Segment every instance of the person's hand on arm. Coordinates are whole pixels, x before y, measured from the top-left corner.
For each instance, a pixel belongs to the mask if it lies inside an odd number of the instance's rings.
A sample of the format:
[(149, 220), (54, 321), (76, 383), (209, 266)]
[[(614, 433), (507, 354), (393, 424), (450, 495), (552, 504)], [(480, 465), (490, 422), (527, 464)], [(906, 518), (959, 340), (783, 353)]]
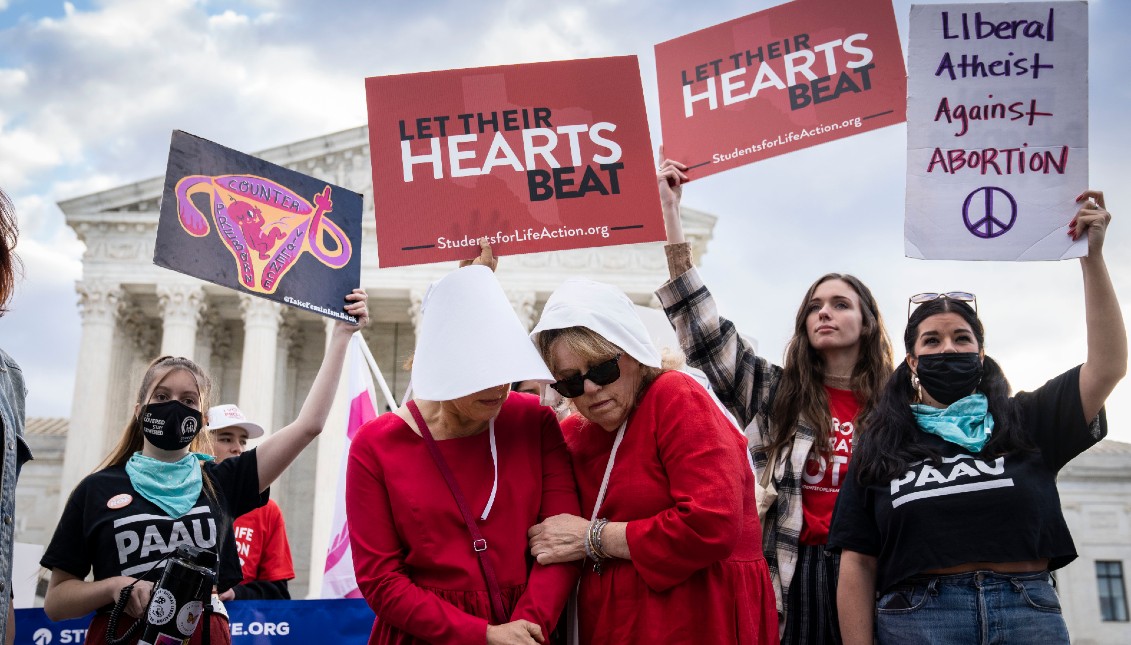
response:
[[(539, 563), (544, 565), (583, 560), (587, 557), (584, 546), (588, 538), (590, 524), (589, 520), (576, 516), (562, 514), (548, 518), (539, 524), (530, 528), (528, 532), (531, 553)], [(631, 554), (625, 537), (627, 522), (610, 522), (602, 528), (602, 547), (606, 554), (614, 558), (630, 560)]]
[(873, 645), (874, 631), (875, 589), (877, 558), (850, 550), (843, 550), (841, 555), (837, 593), (837, 605), (841, 634), (844, 645)]
[(486, 635), (488, 645), (532, 645), (544, 643), (545, 639), (539, 626), (527, 620), (517, 620), (501, 625), (488, 625)]
[(358, 287), (345, 297), (344, 311), (357, 319), (357, 325), (338, 320), (332, 328), (328, 345), (321, 365), (297, 418), (291, 423), (265, 440), (256, 449), (260, 492), (266, 490), (297, 457), (307, 445), (321, 433), (330, 411), (340, 378), (350, 338), (357, 331), (365, 327), (369, 321), (366, 292)]
[(1102, 192), (1089, 190), (1081, 194), (1077, 200), (1081, 206), (1069, 227), (1069, 234), (1075, 241), (1086, 234), (1088, 242), (1088, 255), (1080, 259), (1083, 275), (1087, 338), (1087, 358), (1080, 371), (1080, 397), (1085, 417), (1089, 422), (1098, 414), (1107, 398), (1127, 372), (1128, 356), (1127, 334), (1119, 304), (1103, 255), (1103, 247), (1111, 215), (1106, 209)]

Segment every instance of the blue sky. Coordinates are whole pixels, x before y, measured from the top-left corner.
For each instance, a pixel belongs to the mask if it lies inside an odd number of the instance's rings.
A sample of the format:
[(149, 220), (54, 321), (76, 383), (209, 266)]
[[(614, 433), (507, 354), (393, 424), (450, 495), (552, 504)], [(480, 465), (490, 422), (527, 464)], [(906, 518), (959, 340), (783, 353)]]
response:
[[(365, 122), (364, 77), (390, 73), (626, 54), (639, 55), (654, 143), (660, 142), (652, 45), (777, 3), (758, 1), (687, 2), (628, 0), (547, 3), (513, 0), (427, 2), (256, 0), (237, 2), (178, 0), (107, 0), (65, 3), (39, 0), (0, 0), (0, 184), (17, 202), (26, 274), (8, 315), (0, 320), (0, 344), (23, 364), (30, 385), (29, 416), (68, 416), (80, 330), (73, 284), (81, 275), (82, 248), (55, 203), (60, 200), (160, 175), (165, 166), (170, 131), (177, 128), (249, 152), (358, 126)], [(924, 291), (975, 291), (987, 330), (987, 351), (1000, 361), (1017, 389), (1035, 387), (1085, 358), (1083, 301), (1078, 263), (930, 262), (904, 258), (902, 239), (906, 137), (902, 124), (766, 161), (698, 181), (686, 188), (685, 203), (720, 217), (702, 269), (724, 312), (773, 359), (780, 359), (801, 296), (811, 280), (828, 271), (853, 272), (873, 288), (894, 337), (901, 336), (908, 294)], [(1131, 19), (1131, 4), (1121, 0), (1090, 1), (1090, 184), (1105, 191), (1113, 219), (1106, 252), (1127, 319), (1131, 319), (1131, 181), (1131, 166), (1125, 154), (1131, 128), (1125, 116), (1131, 95), (1125, 72), (1131, 49), (1124, 29)], [(1131, 386), (1123, 384), (1109, 401), (1112, 437), (1131, 442)], [(905, 46), (910, 3), (900, 0), (893, 4)]]

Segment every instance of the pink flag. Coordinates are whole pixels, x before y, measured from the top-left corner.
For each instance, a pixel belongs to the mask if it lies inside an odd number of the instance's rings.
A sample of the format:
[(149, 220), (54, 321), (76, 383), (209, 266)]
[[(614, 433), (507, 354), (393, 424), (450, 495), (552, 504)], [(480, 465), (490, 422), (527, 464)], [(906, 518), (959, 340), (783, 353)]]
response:
[(373, 403), (374, 384), (366, 360), (360, 334), (355, 334), (351, 339), (347, 359), (349, 367), (349, 388), (350, 404), (347, 437), (341, 459), (333, 520), (322, 585), (321, 597), (325, 599), (342, 598), (361, 598), (355, 578), (345, 508), (345, 489), (346, 467), (350, 444), (361, 425), (377, 417)]

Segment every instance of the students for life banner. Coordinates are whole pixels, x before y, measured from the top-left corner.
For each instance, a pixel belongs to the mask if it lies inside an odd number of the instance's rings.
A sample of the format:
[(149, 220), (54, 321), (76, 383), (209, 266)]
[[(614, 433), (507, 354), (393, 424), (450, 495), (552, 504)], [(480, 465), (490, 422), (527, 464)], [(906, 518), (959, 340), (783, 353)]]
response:
[(905, 121), (906, 73), (891, 0), (796, 0), (655, 45), (661, 124), (666, 156), (687, 163), (691, 180), (782, 154)]
[(1020, 2), (1012, 3), (912, 5), (910, 16), (905, 254), (912, 258), (970, 260), (1051, 260), (1081, 257), (1087, 253), (1087, 235), (1074, 243), (1066, 231), (1078, 207), (1074, 199), (1088, 188), (1088, 15), (1086, 2)]
[(379, 267), (402, 266), (476, 257), (480, 238), (486, 237), (497, 256), (655, 241), (665, 238), (638, 62), (635, 56), (616, 57), (415, 73), (366, 79)]
[(364, 339), (358, 333), (351, 338), (347, 354), (349, 395), (350, 399), (347, 437), (342, 454), (335, 498), (335, 506), (330, 535), (330, 539), (322, 583), (321, 598), (362, 598), (355, 578), (347, 524), (345, 498), (346, 470), (350, 445), (359, 428), (366, 422), (376, 418), (377, 414), (373, 404), (375, 389), (363, 348)]

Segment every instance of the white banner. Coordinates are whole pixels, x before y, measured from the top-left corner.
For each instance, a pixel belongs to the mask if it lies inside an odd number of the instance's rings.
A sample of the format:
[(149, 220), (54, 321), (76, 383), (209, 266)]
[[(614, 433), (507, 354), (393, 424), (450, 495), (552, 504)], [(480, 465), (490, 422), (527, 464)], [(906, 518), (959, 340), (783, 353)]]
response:
[(347, 437), (340, 462), (333, 520), (322, 583), (321, 599), (342, 598), (362, 598), (355, 579), (346, 514), (345, 499), (345, 482), (349, 448), (355, 435), (363, 424), (377, 417), (373, 402), (374, 387), (366, 355), (368, 350), (360, 333), (355, 333), (351, 338), (347, 355), (349, 396), (350, 400), (349, 419), (346, 431)]
[(972, 260), (1045, 260), (1074, 258), (1086, 255), (1086, 237), (1074, 243), (1066, 232), (1077, 207), (1074, 199), (1088, 187), (1088, 70), (1087, 3), (1080, 2), (912, 5), (908, 53), (907, 174), (904, 254), (913, 258)]

